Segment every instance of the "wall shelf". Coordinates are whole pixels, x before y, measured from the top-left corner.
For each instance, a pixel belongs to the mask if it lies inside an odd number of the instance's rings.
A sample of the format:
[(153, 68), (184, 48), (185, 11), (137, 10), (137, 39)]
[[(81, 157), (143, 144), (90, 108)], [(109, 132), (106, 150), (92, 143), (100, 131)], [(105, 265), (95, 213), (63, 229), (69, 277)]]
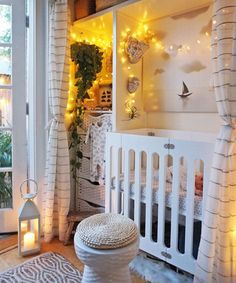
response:
[[(113, 63), (112, 78), (112, 112), (113, 130), (128, 130), (145, 127), (168, 128), (182, 130), (188, 130), (192, 129), (192, 121), (195, 121), (195, 130), (202, 131), (212, 131), (212, 121), (216, 121), (213, 126), (213, 130), (217, 130), (218, 126), (218, 119), (214, 111), (205, 112), (198, 115), (190, 111), (185, 111), (179, 115), (180, 111), (160, 111), (159, 109), (149, 110), (144, 103), (147, 93), (156, 97), (158, 96), (157, 88), (151, 91), (151, 86), (153, 82), (160, 74), (154, 75), (154, 78), (150, 79), (154, 72), (154, 67), (158, 69), (158, 59), (152, 60), (153, 56), (158, 56), (161, 60), (161, 56), (154, 48), (153, 44), (142, 60), (136, 64), (130, 64), (127, 59), (126, 62), (122, 62), (125, 56), (119, 49), (124, 43), (124, 38), (123, 34), (128, 30), (135, 31), (140, 24), (147, 24), (151, 31), (159, 32), (159, 22), (168, 18), (178, 18), (185, 19), (183, 15), (196, 10), (200, 10), (212, 4), (212, 0), (172, 0), (168, 1), (154, 0), (129, 0), (112, 7), (103, 10), (84, 18), (78, 20), (73, 23), (72, 32), (78, 35), (83, 32), (84, 36), (100, 38), (112, 42), (113, 55), (112, 56)], [(127, 80), (130, 75), (138, 77), (142, 83), (135, 94), (135, 105), (138, 110), (138, 118), (130, 120), (125, 109), (125, 103), (129, 94), (127, 90)], [(181, 79), (182, 73), (173, 77), (172, 82), (166, 80), (162, 82), (168, 87), (174, 83), (173, 95), (177, 97), (176, 86)], [(184, 25), (184, 32), (188, 38), (188, 32), (185, 32), (187, 28), (192, 29), (189, 25)], [(180, 55), (178, 58), (170, 59), (174, 61), (182, 60)], [(178, 35), (172, 40), (178, 43)], [(187, 75), (192, 78), (197, 72)], [(204, 58), (203, 63), (209, 64)], [(210, 121), (207, 123), (202, 123), (202, 121)], [(191, 16), (198, 17), (198, 14)], [(202, 52), (199, 56), (206, 53)], [(166, 60), (167, 64), (171, 61)], [(173, 35), (175, 31), (171, 31)], [(176, 34), (180, 32), (176, 30)], [(179, 63), (179, 71), (181, 67)]]

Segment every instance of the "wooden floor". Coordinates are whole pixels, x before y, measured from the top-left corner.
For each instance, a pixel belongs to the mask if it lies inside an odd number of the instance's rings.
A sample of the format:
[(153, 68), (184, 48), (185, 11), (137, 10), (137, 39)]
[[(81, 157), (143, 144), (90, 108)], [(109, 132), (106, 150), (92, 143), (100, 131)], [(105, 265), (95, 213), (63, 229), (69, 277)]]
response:
[(9, 248), (10, 247), (14, 246), (15, 248), (17, 245), (18, 240), (17, 238), (17, 234), (12, 234), (14, 235), (0, 235), (0, 254), (1, 254), (7, 251)]
[[(50, 251), (59, 253), (63, 255), (66, 258), (75, 266), (81, 271), (83, 271), (83, 265), (78, 259), (75, 253), (73, 245), (65, 246), (60, 242), (56, 239), (54, 239), (50, 244), (42, 243), (42, 249), (41, 253)], [(19, 257), (18, 254), (17, 248), (13, 249), (0, 255), (0, 272), (1, 272), (11, 267), (13, 267), (31, 258), (33, 256), (23, 257)], [(144, 283), (147, 281), (144, 281), (138, 278), (133, 274), (132, 275), (132, 283)]]

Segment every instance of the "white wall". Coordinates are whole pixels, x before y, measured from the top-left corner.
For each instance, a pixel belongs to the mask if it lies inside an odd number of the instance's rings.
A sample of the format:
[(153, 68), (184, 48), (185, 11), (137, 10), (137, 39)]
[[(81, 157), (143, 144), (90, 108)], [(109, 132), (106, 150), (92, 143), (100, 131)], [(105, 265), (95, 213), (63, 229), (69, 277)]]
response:
[(220, 124), (220, 119), (217, 113), (173, 113), (167, 112), (169, 113), (148, 112), (147, 115), (147, 127), (154, 128), (168, 129), (177, 130), (195, 131), (210, 132), (218, 132)]
[[(146, 119), (146, 127), (211, 132), (217, 132), (219, 128), (220, 122), (217, 112), (214, 96), (211, 85), (211, 60), (210, 43), (211, 21), (212, 7), (207, 5), (206, 8), (191, 11), (181, 15), (154, 20), (148, 23), (149, 29), (156, 34), (159, 45), (152, 42), (150, 48), (144, 57), (143, 88), (143, 100), (144, 108), (147, 114)], [(192, 94), (189, 98), (181, 98), (177, 95), (182, 92), (182, 80), (187, 84)], [(177, 50), (177, 54), (167, 53), (170, 45), (180, 46), (180, 51)]]

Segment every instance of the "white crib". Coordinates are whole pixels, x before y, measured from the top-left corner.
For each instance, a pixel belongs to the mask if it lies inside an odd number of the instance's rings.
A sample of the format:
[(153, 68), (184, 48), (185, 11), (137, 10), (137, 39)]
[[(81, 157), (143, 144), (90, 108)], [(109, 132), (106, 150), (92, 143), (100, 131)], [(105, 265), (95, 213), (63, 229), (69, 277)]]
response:
[[(186, 132), (166, 130), (141, 129), (139, 130), (116, 133), (108, 133), (106, 143), (106, 195), (105, 200), (106, 212), (122, 213), (134, 220), (140, 230), (140, 249), (190, 273), (194, 273), (196, 253), (200, 237), (201, 223), (204, 207), (214, 146), (215, 135), (192, 132)], [(195, 195), (196, 172), (200, 172), (203, 176), (203, 196)]]

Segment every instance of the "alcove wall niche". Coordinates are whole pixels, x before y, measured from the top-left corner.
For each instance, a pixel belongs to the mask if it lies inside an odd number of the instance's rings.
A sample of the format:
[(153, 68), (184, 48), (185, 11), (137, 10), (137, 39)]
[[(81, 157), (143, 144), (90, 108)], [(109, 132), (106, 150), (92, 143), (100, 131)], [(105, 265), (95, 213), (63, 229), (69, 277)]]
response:
[[(212, 5), (208, 5), (185, 12), (155, 20), (149, 23), (149, 28), (155, 31), (161, 43), (157, 48), (151, 48), (144, 60), (143, 86), (144, 108), (147, 114), (147, 123), (149, 127), (185, 130), (206, 131), (217, 131), (220, 124), (219, 121), (212, 84), (212, 75), (211, 52)], [(183, 89), (183, 81), (187, 87), (190, 95), (187, 97), (181, 97)], [(158, 107), (157, 112), (155, 107)]]
[[(99, 110), (106, 111), (112, 111), (112, 44), (113, 32), (112, 25), (113, 17), (111, 12), (110, 12), (98, 17), (94, 16), (88, 19), (86, 18), (77, 21), (72, 24), (71, 29), (71, 44), (78, 42), (98, 46), (103, 54), (102, 68), (101, 72), (97, 74), (97, 79), (94, 81), (93, 86), (88, 92), (90, 98), (85, 100), (84, 105), (86, 110), (91, 111)], [(73, 100), (75, 98), (77, 90), (75, 86), (76, 79), (75, 78), (75, 67), (73, 62), (71, 62), (70, 75), (70, 94)], [(102, 93), (107, 96), (108, 89), (109, 87), (109, 97), (102, 98)], [(69, 98), (68, 103), (71, 102)], [(70, 109), (67, 107), (68, 111)]]
[[(212, 6), (212, 1), (206, 0), (193, 0), (189, 1), (181, 0), (168, 2), (157, 0), (130, 0), (102, 11), (83, 19), (74, 22), (71, 33), (72, 41), (83, 39), (98, 44), (107, 42), (112, 45), (112, 118), (114, 131), (125, 130), (147, 127), (152, 128), (165, 128), (169, 129), (214, 132), (218, 130), (220, 123), (214, 100), (214, 96), (211, 85), (210, 38)], [(150, 46), (140, 61), (134, 64), (130, 63), (124, 51), (124, 46), (128, 34), (132, 35), (148, 31), (156, 35), (149, 43)], [(129, 77), (136, 77), (141, 81), (135, 93), (130, 94), (127, 89), (127, 82)], [(187, 98), (181, 98), (177, 95), (182, 93), (183, 80), (192, 94)], [(127, 106), (127, 101), (131, 101), (131, 105), (137, 109), (134, 119), (130, 119), (129, 110)], [(209, 99), (207, 104), (205, 94)], [(72, 87), (71, 93), (75, 92)], [(200, 99), (196, 100), (199, 94)]]
[[(168, 8), (166, 4), (160, 1), (141, 1), (125, 7), (120, 10), (117, 19), (117, 30), (122, 26), (123, 32), (127, 29), (127, 22), (136, 21), (136, 27), (141, 24), (146, 25), (146, 28), (155, 34), (154, 40), (150, 42), (150, 47), (139, 64), (135, 66), (141, 74), (141, 92), (137, 99), (143, 117), (139, 124), (152, 128), (166, 128), (170, 129), (215, 132), (219, 129), (220, 121), (217, 112), (215, 100), (212, 86), (211, 53), (211, 33), (212, 1), (189, 1), (185, 4), (180, 1), (173, 2), (173, 8)], [(192, 93), (189, 97), (181, 98), (183, 83), (188, 87), (189, 93)], [(127, 76), (127, 72), (124, 67), (121, 63), (119, 73), (123, 76), (122, 80)], [(125, 123), (120, 126), (121, 121), (117, 123), (119, 129), (127, 128)], [(122, 40), (122, 32), (117, 34), (117, 41)], [(117, 113), (121, 113), (122, 102), (117, 109)], [(120, 92), (123, 93), (124, 89), (119, 88)], [(117, 54), (117, 60), (119, 60), (119, 54)], [(117, 91), (117, 99), (120, 95)], [(174, 7), (177, 3), (179, 7)]]

